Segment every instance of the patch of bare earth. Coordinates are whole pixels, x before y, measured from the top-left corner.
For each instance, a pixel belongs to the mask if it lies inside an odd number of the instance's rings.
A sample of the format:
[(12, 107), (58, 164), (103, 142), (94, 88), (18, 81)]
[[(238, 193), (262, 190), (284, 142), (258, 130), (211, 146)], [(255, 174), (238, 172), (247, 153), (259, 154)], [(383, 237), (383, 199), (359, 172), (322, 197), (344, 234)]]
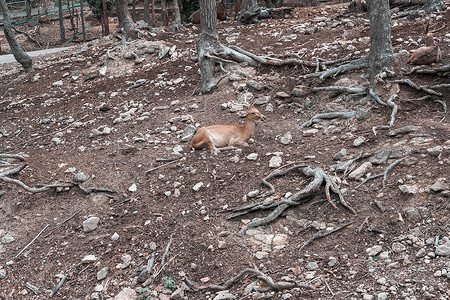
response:
[[(371, 96), (309, 91), (314, 87), (348, 83), (365, 86), (364, 69), (325, 80), (302, 78), (315, 69), (301, 66), (269, 67), (225, 66), (230, 72), (211, 95), (195, 95), (199, 83), (198, 66), (193, 60), (199, 28), (187, 24), (187, 29), (177, 33), (158, 31), (151, 42), (137, 41), (125, 46), (112, 38), (97, 39), (64, 52), (34, 58), (35, 73), (23, 75), (17, 63), (3, 65), (0, 74), (0, 153), (22, 154), (26, 161), (0, 157), (0, 163), (28, 164), (20, 173), (9, 176), (35, 188), (42, 184), (71, 185), (38, 193), (27, 192), (17, 184), (0, 181), (0, 299), (44, 299), (65, 278), (55, 297), (62, 299), (112, 299), (122, 291), (149, 299), (184, 299), (220, 299), (216, 289), (187, 288), (186, 282), (197, 286), (213, 284), (221, 285), (249, 267), (266, 275), (257, 279), (256, 273), (248, 272), (228, 285), (222, 299), (347, 299), (447, 299), (450, 274), (449, 249), (450, 132), (448, 108), (450, 88), (436, 88), (440, 95), (427, 100), (416, 100), (428, 94), (402, 84), (395, 100), (398, 110), (393, 128), (373, 132), (372, 127), (389, 124), (391, 109), (377, 104)], [(294, 8), (293, 17), (285, 19), (267, 19), (256, 25), (237, 27), (233, 21), (219, 23), (220, 42), (234, 44), (259, 55), (315, 61), (315, 56), (332, 61), (352, 54), (355, 58), (367, 54), (369, 30), (367, 14), (351, 15), (344, 4), (323, 5), (312, 8)], [(337, 184), (356, 215), (341, 205), (336, 194), (330, 193), (337, 210), (327, 200), (324, 186), (299, 205), (290, 208), (269, 225), (250, 229), (243, 236), (237, 233), (250, 220), (266, 216), (271, 210), (261, 210), (230, 220), (231, 209), (267, 200), (269, 188), (260, 181), (276, 169), (268, 166), (278, 158), (283, 169), (299, 164), (322, 168)], [(269, 118), (257, 126), (251, 147), (214, 155), (206, 151), (191, 151), (180, 136), (188, 125), (228, 124), (242, 122), (229, 104), (245, 97), (259, 99), (258, 109)], [(421, 45), (424, 19), (399, 18), (394, 21), (393, 40), (395, 51), (413, 51)], [(300, 168), (270, 180), (276, 191), (268, 201), (276, 201), (304, 189), (311, 181)], [(408, 56), (400, 56), (393, 79), (409, 78), (418, 85), (431, 86), (450, 82), (448, 76), (405, 74), (413, 67), (406, 64)], [(307, 129), (299, 126), (317, 114), (332, 111), (357, 111), (357, 118), (320, 120)], [(435, 67), (450, 64), (450, 39), (447, 28), (434, 33), (444, 57)], [(332, 167), (340, 162), (332, 157), (343, 149), (341, 162), (359, 157), (346, 173)], [(449, 10), (430, 17), (434, 29), (450, 23)], [(76, 173), (85, 174), (81, 187), (112, 190), (116, 192), (85, 192), (73, 183)], [(390, 168), (383, 187), (383, 177), (372, 179), (357, 187), (366, 178), (383, 172), (398, 159), (403, 160)], [(99, 217), (96, 230), (86, 232), (82, 223), (90, 217)], [(267, 281), (267, 275), (275, 281), (291, 283), (291, 288), (274, 289)], [(356, 179), (351, 179), (351, 171), (369, 162), (373, 164)], [(386, 88), (377, 92), (383, 101), (389, 100), (391, 84), (385, 83)], [(390, 131), (412, 125), (417, 126), (407, 133), (394, 134)], [(146, 59), (137, 65), (131, 51)], [(316, 235), (329, 232), (327, 236), (307, 242)], [(106, 267), (109, 271), (98, 279), (98, 272)], [(95, 256), (94, 261), (82, 262), (87, 255)], [(0, 165), (0, 173), (14, 167)], [(58, 36), (58, 26), (53, 24), (53, 34)], [(36, 296), (28, 284), (39, 288)], [(353, 146), (360, 136), (362, 145)], [(331, 231), (349, 223), (339, 231)], [(310, 35), (304, 32), (315, 27)]]

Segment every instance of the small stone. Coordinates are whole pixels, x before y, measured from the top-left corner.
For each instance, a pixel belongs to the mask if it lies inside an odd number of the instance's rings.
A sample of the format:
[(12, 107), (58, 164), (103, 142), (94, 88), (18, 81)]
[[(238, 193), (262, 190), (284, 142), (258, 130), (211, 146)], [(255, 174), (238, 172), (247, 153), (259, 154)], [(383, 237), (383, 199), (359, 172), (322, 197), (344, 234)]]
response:
[(181, 141), (185, 142), (189, 141), (193, 137), (196, 132), (196, 127), (192, 125), (188, 125), (183, 131), (183, 132), (180, 136)]
[(333, 159), (339, 161), (337, 160), (341, 160), (343, 157), (347, 156), (347, 150), (344, 148), (342, 149), (333, 156)]
[(97, 272), (97, 280), (99, 281), (105, 279), (107, 276), (109, 269), (108, 267), (105, 267), (103, 268)]
[(97, 261), (97, 257), (96, 259), (95, 255), (88, 255), (86, 256), (82, 259), (82, 263), (91, 263)]
[(443, 151), (443, 147), (441, 146), (435, 146), (435, 147), (427, 149), (427, 151), (431, 156), (435, 156), (436, 157), (440, 155)]
[(446, 182), (446, 178), (439, 178), (434, 184), (430, 186), (430, 190), (437, 193), (445, 190), (450, 189), (450, 184)]
[(193, 189), (196, 193), (197, 192), (204, 186), (204, 183), (202, 182), (198, 182), (198, 183), (194, 185)]
[(247, 159), (253, 161), (257, 160), (258, 156), (258, 154), (256, 153), (251, 153), (247, 155), (246, 158)]
[(386, 163), (391, 153), (391, 150), (389, 149), (381, 149), (383, 150), (376, 151), (374, 155), (370, 159), (370, 161), (372, 164), (379, 165)]
[(333, 267), (336, 266), (337, 262), (338, 262), (337, 258), (333, 257), (329, 257), (328, 267), (329, 265), (329, 267)]
[(414, 223), (419, 222), (422, 218), (421, 214), (420, 213), (416, 208), (411, 207), (407, 207), (403, 209), (403, 214), (407, 220)]
[(374, 256), (379, 254), (382, 250), (382, 246), (380, 245), (376, 245), (372, 247), (367, 249), (366, 251), (368, 254), (368, 256)]
[(269, 163), (269, 167), (272, 168), (277, 168), (281, 166), (282, 162), (282, 158), (279, 156), (274, 156), (270, 159)]
[(416, 254), (416, 257), (419, 258), (424, 257), (426, 254), (426, 250), (425, 248), (421, 248)]
[(319, 132), (319, 130), (314, 128), (312, 129), (310, 129), (303, 131), (303, 136), (307, 137), (314, 136), (315, 136), (315, 134)]
[(364, 162), (363, 164), (349, 174), (348, 178), (351, 179), (358, 180), (372, 167), (372, 163), (370, 162)]
[(220, 300), (233, 299), (237, 299), (237, 297), (229, 292), (228, 290), (224, 290), (216, 293), (216, 296), (212, 299), (215, 300)]
[(6, 234), (6, 235), (2, 237), (1, 242), (3, 244), (9, 244), (13, 243), (15, 239), (14, 238), (11, 234)]
[(78, 172), (80, 173), (75, 174), (74, 179), (74, 181), (80, 183), (84, 182), (89, 178), (82, 172)]
[(290, 97), (290, 95), (285, 92), (277, 92), (276, 95), (276, 97), (280, 98), (285, 99)]
[(286, 132), (280, 139), (280, 141), (283, 145), (287, 145), (291, 143), (292, 139), (292, 135), (290, 131)]
[(253, 198), (257, 196), (258, 196), (258, 195), (260, 191), (258, 190), (254, 190), (247, 193), (247, 195), (248, 198)]
[(386, 300), (387, 298), (387, 293), (383, 292), (378, 294), (377, 295), (377, 299), (380, 300)]
[(357, 138), (353, 141), (353, 145), (354, 147), (358, 147), (360, 146), (367, 141), (367, 138), (363, 136), (361, 136)]
[(128, 189), (128, 191), (132, 192), (136, 192), (137, 190), (137, 185), (133, 183)]
[(416, 185), (400, 185), (399, 188), (401, 192), (405, 194), (409, 194), (413, 195), (418, 193), (419, 191), (419, 187)]
[(114, 297), (114, 300), (135, 300), (137, 299), (137, 295), (135, 290), (130, 288), (126, 287), (120, 293)]
[(63, 81), (61, 80), (54, 82), (52, 84), (53, 87), (59, 87), (63, 86)]
[(2, 268), (0, 268), (0, 279), (2, 279), (6, 277), (6, 270)]
[(97, 229), (100, 219), (99, 217), (90, 217), (84, 221), (83, 222), (83, 231), (86, 233), (93, 231), (96, 229)]
[(435, 251), (436, 255), (441, 256), (450, 256), (450, 243), (448, 243), (446, 244), (437, 246)]
[(307, 270), (312, 271), (319, 269), (318, 263), (316, 262), (309, 262), (308, 264), (307, 262), (306, 268)]
[(398, 242), (394, 242), (392, 245), (392, 251), (396, 253), (399, 253), (405, 251), (406, 249), (405, 245), (402, 245), (404, 244)]
[(270, 257), (269, 256), (269, 253), (264, 251), (258, 251), (255, 253), (255, 257), (259, 260), (266, 258)]
[(116, 231), (111, 237), (111, 240), (115, 241), (119, 239), (119, 235)]

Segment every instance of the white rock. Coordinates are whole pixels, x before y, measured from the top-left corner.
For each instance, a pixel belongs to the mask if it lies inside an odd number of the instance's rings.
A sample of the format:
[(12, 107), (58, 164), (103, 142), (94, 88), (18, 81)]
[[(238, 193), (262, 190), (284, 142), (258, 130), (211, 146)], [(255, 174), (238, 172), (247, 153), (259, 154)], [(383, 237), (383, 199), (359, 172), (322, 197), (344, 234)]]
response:
[(95, 255), (89, 255), (85, 256), (82, 260), (82, 263), (91, 263), (97, 261), (97, 259)]
[(257, 160), (258, 156), (258, 154), (256, 153), (251, 153), (247, 155), (246, 158), (247, 159), (253, 161)]
[(137, 185), (133, 183), (128, 189), (128, 191), (132, 192), (136, 192), (137, 190)]
[(274, 156), (270, 159), (269, 163), (269, 167), (272, 168), (277, 168), (281, 166), (282, 162), (282, 158), (279, 156)]
[(198, 183), (194, 185), (193, 189), (196, 193), (197, 192), (204, 186), (204, 183), (202, 182), (198, 182)]

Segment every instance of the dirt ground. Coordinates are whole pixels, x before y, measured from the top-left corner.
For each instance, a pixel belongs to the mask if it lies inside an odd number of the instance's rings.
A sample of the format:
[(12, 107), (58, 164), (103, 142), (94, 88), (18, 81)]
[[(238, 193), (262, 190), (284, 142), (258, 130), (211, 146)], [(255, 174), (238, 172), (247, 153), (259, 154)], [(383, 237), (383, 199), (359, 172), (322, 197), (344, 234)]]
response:
[[(25, 74), (18, 63), (1, 65), (0, 74), (0, 154), (21, 154), (26, 159), (0, 158), (0, 173), (26, 163), (20, 174), (8, 176), (36, 188), (43, 184), (69, 185), (37, 193), (27, 192), (17, 184), (0, 181), (0, 299), (45, 299), (64, 277), (64, 282), (53, 298), (60, 299), (275, 299), (449, 299), (450, 266), (449, 253), (450, 162), (449, 87), (435, 87), (436, 96), (400, 83), (397, 99), (398, 111), (392, 128), (373, 131), (374, 126), (389, 124), (392, 108), (378, 104), (371, 96), (331, 92), (311, 92), (313, 87), (339, 85), (365, 87), (367, 70), (357, 70), (324, 80), (303, 78), (316, 68), (296, 66), (271, 67), (224, 64), (229, 73), (210, 95), (197, 95), (200, 77), (194, 60), (199, 27), (186, 24), (186, 30), (172, 34), (169, 29), (154, 30), (151, 38), (159, 47), (138, 41), (123, 45), (113, 37), (99, 38), (101, 29), (94, 26), (88, 31), (88, 43), (69, 43), (73, 48), (63, 52), (33, 58), (35, 73)], [(290, 17), (265, 19), (256, 25), (237, 27), (233, 19), (218, 24), (220, 42), (237, 45), (256, 54), (287, 58), (336, 60), (351, 55), (356, 58), (368, 52), (369, 23), (367, 14), (352, 15), (342, 3), (323, 3), (317, 7), (296, 7)], [(270, 189), (260, 181), (277, 168), (269, 165), (278, 159), (282, 169), (298, 164), (321, 168), (335, 180), (356, 215), (341, 205), (336, 194), (330, 195), (338, 210), (327, 201), (324, 185), (302, 204), (290, 208), (274, 222), (239, 235), (239, 230), (252, 219), (267, 216), (269, 209), (229, 220), (231, 209), (264, 201)], [(257, 125), (250, 147), (214, 154), (207, 151), (191, 151), (180, 137), (189, 125), (202, 126), (243, 122), (229, 104), (244, 99), (259, 99), (257, 107), (268, 119)], [(425, 17), (393, 19), (392, 35), (395, 52), (411, 52), (423, 45)], [(443, 58), (433, 68), (450, 64), (450, 11), (446, 10), (428, 17)], [(407, 73), (414, 67), (407, 64), (408, 55), (399, 57), (391, 79), (409, 79), (418, 85), (431, 86), (450, 83), (449, 75)], [(300, 169), (271, 180), (277, 199), (297, 193), (312, 181)], [(251, 273), (246, 273), (227, 286), (196, 290), (185, 285), (222, 285), (247, 268), (257, 269), (276, 281), (295, 285), (271, 290), (267, 282)], [(358, 158), (350, 169), (362, 166), (368, 167), (359, 179), (334, 169), (335, 155), (346, 148), (341, 161)], [(60, 46), (57, 21), (42, 23), (40, 35), (34, 37), (44, 45)], [(316, 114), (333, 111), (358, 111), (356, 118), (320, 120), (307, 129), (299, 127)], [(377, 92), (382, 101), (387, 101), (397, 86), (385, 82)], [(404, 159), (389, 170), (383, 187), (383, 177), (372, 179), (358, 187), (363, 179), (382, 172), (399, 159)], [(37, 46), (22, 35), (17, 36), (25, 51), (38, 50)], [(303, 245), (315, 235), (350, 223), (347, 227)], [(83, 221), (98, 216), (99, 223), (94, 231), (83, 228)], [(381, 149), (390, 153), (382, 163), (369, 163)], [(113, 190), (85, 192), (72, 182), (76, 179), (81, 187)], [(396, 135), (393, 130), (413, 125), (414, 130)], [(141, 62), (125, 59), (132, 51), (145, 61)], [(403, 12), (407, 7), (396, 7), (392, 13)], [(154, 261), (149, 271), (144, 271), (153, 257)], [(2, 31), (0, 41), (4, 49), (5, 39)], [(163, 56), (161, 49), (171, 49)]]

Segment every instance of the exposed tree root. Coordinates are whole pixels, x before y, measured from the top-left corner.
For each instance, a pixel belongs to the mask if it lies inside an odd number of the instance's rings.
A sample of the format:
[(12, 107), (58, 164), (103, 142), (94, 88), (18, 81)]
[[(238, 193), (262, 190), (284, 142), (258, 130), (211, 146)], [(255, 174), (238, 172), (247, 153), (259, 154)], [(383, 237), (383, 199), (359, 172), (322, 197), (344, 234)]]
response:
[(18, 33), (23, 34), (32, 42), (36, 44), (40, 49), (43, 49), (42, 45), (29, 34), (26, 32), (20, 30), (13, 26), (12, 28)]
[(328, 119), (341, 118), (345, 118), (349, 119), (355, 116), (356, 116), (356, 111), (351, 111), (349, 112), (336, 112), (324, 113), (318, 114), (314, 116), (308, 121), (304, 123), (299, 127), (302, 128), (303, 128), (311, 126), (314, 122), (315, 120), (320, 119)]
[(441, 97), (443, 96), (443, 94), (439, 92), (437, 92), (425, 86), (419, 86), (412, 82), (411, 80), (407, 79), (402, 79), (398, 80), (393, 80), (388, 82), (393, 83), (406, 84), (415, 89), (419, 91), (423, 91), (429, 94)]
[(262, 183), (271, 189), (270, 190), (266, 195), (269, 196), (275, 193), (275, 189), (273, 185), (267, 181), (273, 178), (273, 177), (277, 177), (285, 175), (290, 172), (296, 169), (303, 168), (301, 167), (306, 167), (306, 165), (295, 165), (295, 166), (288, 168), (284, 170), (278, 169), (274, 171), (264, 178), (262, 179)]
[(76, 186), (80, 188), (83, 192), (87, 193), (87, 194), (95, 192), (99, 192), (116, 193), (116, 191), (104, 188), (97, 188), (93, 187), (89, 188), (85, 188), (82, 186), (76, 183), (60, 184), (44, 184), (37, 188), (30, 187), (21, 181), (19, 180), (0, 175), (0, 180), (5, 182), (12, 183), (13, 183), (20, 186), (27, 191), (31, 193), (38, 193), (50, 190), (51, 189), (59, 189), (68, 188)]
[(368, 61), (368, 57), (366, 56), (361, 58), (351, 61), (348, 63), (335, 68), (324, 71), (308, 74), (305, 75), (304, 78), (311, 78), (318, 77), (322, 80), (327, 78), (330, 77), (334, 77), (338, 75), (339, 74), (358, 69), (365, 68), (369, 67)]
[[(270, 197), (262, 202), (246, 206), (245, 207), (232, 209), (233, 212), (237, 212), (239, 213), (228, 218), (229, 220), (249, 213), (258, 210), (265, 210), (274, 209), (265, 217), (254, 220), (245, 225), (239, 232), (239, 234), (244, 234), (250, 228), (261, 226), (273, 222), (288, 208), (292, 206), (296, 206), (308, 201), (307, 198), (318, 191), (323, 183), (325, 183), (325, 193), (328, 201), (337, 209), (336, 205), (332, 202), (330, 194), (330, 189), (339, 196), (340, 203), (354, 214), (356, 214), (355, 210), (347, 204), (342, 194), (330, 176), (325, 173), (321, 168), (317, 168), (313, 169), (308, 166), (303, 168), (303, 173), (308, 177), (313, 177), (313, 179), (305, 188), (288, 198), (282, 198), (278, 201), (274, 203), (274, 197)], [(271, 178), (279, 174), (283, 175), (290, 171), (294, 170), (304, 166), (300, 165), (289, 168), (286, 172), (280, 171), (265, 178), (266, 183), (268, 177)], [(271, 187), (271, 192), (273, 187), (269, 184), (268, 186)]]
[(367, 94), (367, 89), (365, 88), (354, 88), (342, 86), (329, 86), (325, 87), (315, 87), (311, 90), (314, 92), (323, 91), (332, 91), (351, 94)]
[(375, 136), (376, 134), (376, 130), (379, 129), (388, 129), (392, 127), (395, 121), (395, 117), (398, 111), (398, 107), (393, 101), (397, 96), (397, 94), (395, 94), (391, 96), (386, 103), (387, 106), (392, 107), (392, 111), (390, 120), (388, 125), (382, 125), (374, 126), (372, 129), (372, 130)]
[(242, 277), (247, 274), (255, 275), (259, 279), (264, 281), (268, 286), (267, 288), (259, 289), (260, 292), (271, 290), (287, 290), (295, 288), (299, 288), (311, 290), (315, 290), (314, 286), (296, 281), (283, 281), (275, 282), (271, 277), (256, 269), (248, 268), (243, 270), (237, 275), (227, 281), (223, 285), (212, 284), (197, 286), (199, 285), (194, 284), (185, 277), (185, 284), (195, 291), (206, 290), (225, 290), (229, 289), (232, 285)]
[(422, 66), (419, 66), (412, 69), (408, 74), (414, 73), (414, 72), (422, 74), (435, 74), (439, 76), (450, 76), (450, 64), (435, 68), (426, 68)]
[(383, 176), (383, 187), (384, 189), (386, 184), (387, 178), (387, 174), (397, 165), (405, 159), (405, 157), (404, 157), (395, 161), (387, 167), (383, 173), (376, 174), (369, 177), (364, 180), (358, 185), (354, 188), (355, 190), (370, 180)]
[(313, 237), (306, 241), (298, 250), (299, 251), (303, 250), (303, 248), (307, 246), (313, 242), (314, 240), (325, 237), (333, 233), (341, 230), (352, 224), (353, 224), (353, 222), (349, 222), (349, 223), (343, 225), (337, 228), (335, 228), (330, 230), (326, 230), (320, 231), (313, 235)]
[(341, 172), (344, 171), (344, 178), (349, 172), (350, 168), (356, 161), (360, 159), (363, 153), (364, 152), (360, 152), (356, 158), (341, 162), (338, 163), (338, 164), (331, 166), (331, 168), (330, 169), (338, 172), (341, 171)]

